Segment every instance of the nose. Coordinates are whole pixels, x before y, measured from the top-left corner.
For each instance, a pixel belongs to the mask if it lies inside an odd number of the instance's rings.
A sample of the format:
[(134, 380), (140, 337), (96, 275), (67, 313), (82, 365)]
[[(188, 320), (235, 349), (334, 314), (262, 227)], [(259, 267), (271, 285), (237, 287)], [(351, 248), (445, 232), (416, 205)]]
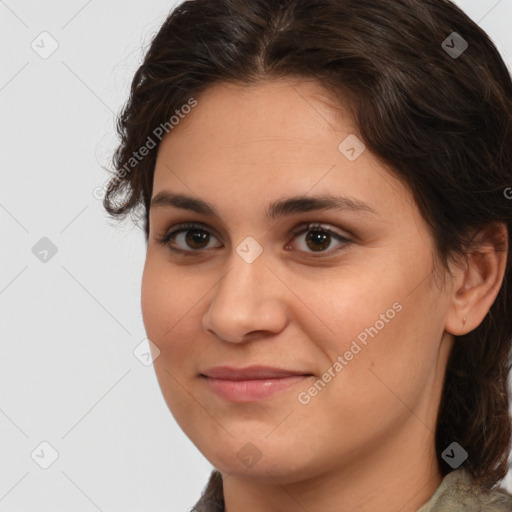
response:
[(205, 330), (213, 334), (222, 340), (233, 343), (243, 343), (260, 336), (267, 336), (279, 333), (287, 324), (286, 294), (291, 295), (289, 291), (268, 266), (263, 254), (251, 263), (246, 262), (235, 251), (230, 261), (231, 266), (224, 276), (214, 288), (212, 297), (208, 309), (203, 316), (202, 325)]

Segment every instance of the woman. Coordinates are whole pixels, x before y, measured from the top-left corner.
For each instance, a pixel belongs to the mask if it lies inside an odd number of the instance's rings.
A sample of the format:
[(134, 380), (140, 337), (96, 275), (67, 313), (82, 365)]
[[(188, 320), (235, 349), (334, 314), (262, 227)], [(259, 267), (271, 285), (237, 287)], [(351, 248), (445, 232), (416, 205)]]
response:
[(506, 67), (488, 36), (449, 0), (193, 0), (180, 4), (161, 26), (133, 80), (130, 97), (117, 126), (122, 141), (114, 156), (115, 170), (103, 204), (109, 213), (120, 218), (141, 206), (148, 249), (142, 283), (142, 310), (145, 327), (155, 353), (154, 368), (167, 405), (181, 428), (215, 468), (195, 512), (395, 511), (512, 510), (512, 496), (496, 485), (506, 475), (511, 431), (507, 383), (512, 326), (510, 237), (512, 222), (512, 81)]

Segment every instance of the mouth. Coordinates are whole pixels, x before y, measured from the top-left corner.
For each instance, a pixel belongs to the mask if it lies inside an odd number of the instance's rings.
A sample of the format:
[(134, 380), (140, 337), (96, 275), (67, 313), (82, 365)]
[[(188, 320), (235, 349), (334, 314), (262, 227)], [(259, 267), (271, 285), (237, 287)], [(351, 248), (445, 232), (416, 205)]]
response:
[(246, 368), (235, 368), (223, 366), (209, 369), (199, 375), (212, 391), (225, 400), (235, 402), (250, 402), (264, 399), (289, 389), (314, 376), (310, 373), (299, 371), (260, 366), (254, 366)]

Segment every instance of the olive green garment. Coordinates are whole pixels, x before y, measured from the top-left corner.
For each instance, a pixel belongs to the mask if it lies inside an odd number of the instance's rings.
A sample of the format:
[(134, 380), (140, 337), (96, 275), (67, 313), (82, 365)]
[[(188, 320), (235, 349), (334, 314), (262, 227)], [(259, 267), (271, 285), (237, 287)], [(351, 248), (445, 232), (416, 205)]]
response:
[[(428, 501), (419, 508), (416, 512), (512, 512), (512, 495), (500, 487), (486, 491), (472, 484), (472, 476), (464, 469), (460, 468), (451, 472), (444, 477), (440, 485)], [(205, 488), (200, 499), (191, 512), (225, 512), (222, 488), (222, 475), (215, 469), (211, 474), (209, 481)]]
[(444, 477), (440, 485), (435, 492), (427, 502), (419, 508), (417, 512), (512, 512), (512, 495), (505, 490), (499, 487), (493, 490), (486, 491), (472, 484), (472, 478), (469, 472), (462, 468), (451, 472)]

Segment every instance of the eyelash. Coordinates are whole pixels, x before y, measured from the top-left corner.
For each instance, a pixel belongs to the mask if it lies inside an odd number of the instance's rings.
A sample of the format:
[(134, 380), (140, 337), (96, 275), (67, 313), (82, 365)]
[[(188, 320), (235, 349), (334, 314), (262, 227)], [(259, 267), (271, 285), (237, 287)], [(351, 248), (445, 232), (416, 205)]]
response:
[[(213, 235), (202, 223), (186, 223), (178, 225), (172, 230), (161, 236), (156, 237), (156, 242), (167, 247), (173, 252), (186, 257), (191, 257), (199, 254), (208, 249), (189, 250), (177, 249), (171, 245), (172, 240), (177, 234), (191, 230), (197, 230), (206, 232)], [(326, 233), (344, 244), (351, 244), (351, 240), (329, 229), (325, 228), (322, 224), (316, 223), (307, 223), (295, 228), (292, 232), (294, 238), (310, 231), (319, 231)], [(333, 253), (337, 253), (346, 247), (342, 247), (335, 250), (331, 250), (318, 253), (309, 253), (306, 251), (301, 251), (308, 253), (310, 257), (317, 258), (328, 257), (333, 255)]]

